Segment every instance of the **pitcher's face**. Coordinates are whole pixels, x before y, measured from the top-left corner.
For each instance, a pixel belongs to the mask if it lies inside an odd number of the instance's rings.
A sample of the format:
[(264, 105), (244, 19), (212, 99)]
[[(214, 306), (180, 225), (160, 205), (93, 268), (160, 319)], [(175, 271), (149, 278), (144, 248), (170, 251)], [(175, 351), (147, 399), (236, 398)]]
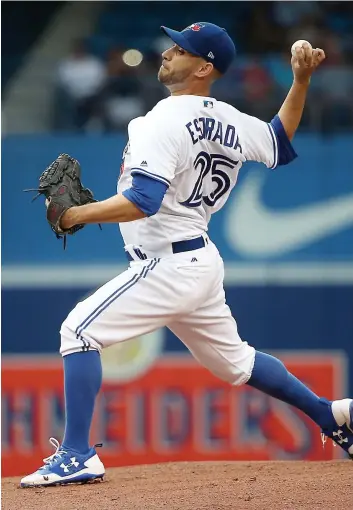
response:
[(187, 82), (189, 78), (191, 78), (199, 67), (203, 59), (202, 58), (191, 54), (177, 45), (174, 45), (165, 51), (162, 55), (163, 58), (161, 66), (158, 73), (158, 80), (166, 86), (180, 84)]

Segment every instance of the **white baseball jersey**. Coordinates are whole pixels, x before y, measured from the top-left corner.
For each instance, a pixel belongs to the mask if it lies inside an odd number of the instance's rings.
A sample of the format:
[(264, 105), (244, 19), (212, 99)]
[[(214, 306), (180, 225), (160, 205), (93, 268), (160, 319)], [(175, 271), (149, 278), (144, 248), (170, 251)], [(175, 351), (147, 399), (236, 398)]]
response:
[[(255, 349), (240, 339), (236, 323), (226, 302), (223, 285), (224, 267), (219, 252), (206, 233), (211, 215), (223, 206), (236, 182), (239, 170), (244, 162), (251, 160), (265, 163), (269, 167), (276, 167), (278, 158), (277, 140), (271, 125), (244, 114), (229, 105), (211, 98), (192, 96), (174, 96), (159, 102), (151, 112), (130, 122), (128, 130), (129, 142), (125, 150), (118, 190), (122, 192), (131, 187), (133, 173), (147, 175), (169, 186), (157, 214), (132, 222), (122, 223), (120, 227), (126, 246), (141, 246), (146, 256), (143, 260), (136, 256), (126, 270), (76, 306), (64, 322), (61, 329), (61, 352), (63, 356), (75, 352), (92, 349), (100, 351), (104, 348), (143, 335), (161, 327), (166, 326), (178, 336), (197, 360), (219, 377), (233, 384), (242, 384), (248, 381), (254, 364)], [(200, 237), (204, 237), (204, 247), (174, 254), (170, 243)]]
[(128, 128), (129, 141), (124, 151), (123, 158), (122, 171), (118, 184), (118, 193), (131, 187), (132, 177), (135, 173), (144, 174), (162, 182), (169, 186), (160, 209), (156, 215), (132, 222), (119, 224), (125, 245), (138, 245), (155, 251), (172, 242), (194, 238), (206, 231), (212, 213), (218, 211), (226, 202), (232, 189), (236, 183), (239, 170), (245, 161), (259, 161), (271, 168), (276, 167), (278, 155), (277, 140), (271, 125), (243, 113), (231, 106), (214, 98), (182, 95), (169, 97), (159, 102), (146, 116), (137, 118), (131, 121)]

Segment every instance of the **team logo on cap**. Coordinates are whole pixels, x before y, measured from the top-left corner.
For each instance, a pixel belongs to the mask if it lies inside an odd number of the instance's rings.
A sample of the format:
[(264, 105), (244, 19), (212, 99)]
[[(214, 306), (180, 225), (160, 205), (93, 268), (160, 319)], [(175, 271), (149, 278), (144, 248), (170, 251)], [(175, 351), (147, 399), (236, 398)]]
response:
[(201, 30), (201, 27), (202, 29), (204, 25), (203, 25), (196, 23), (197, 24), (193, 24), (188, 27), (190, 29), (197, 32)]

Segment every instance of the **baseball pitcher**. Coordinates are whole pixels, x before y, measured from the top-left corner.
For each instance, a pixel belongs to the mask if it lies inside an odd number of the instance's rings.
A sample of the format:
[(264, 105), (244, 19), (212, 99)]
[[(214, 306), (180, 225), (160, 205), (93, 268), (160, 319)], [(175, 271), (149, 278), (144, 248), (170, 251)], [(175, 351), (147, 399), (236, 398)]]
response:
[(170, 96), (157, 104), (147, 115), (132, 120), (128, 127), (128, 143), (124, 151), (116, 195), (101, 202), (94, 201), (92, 193), (81, 187), (78, 162), (63, 154), (47, 170), (38, 190), (46, 195), (47, 219), (57, 236), (72, 234), (87, 224), (119, 223), (130, 268), (104, 285), (74, 308), (61, 325), (61, 351), (63, 357), (65, 380), (66, 427), (62, 442), (50, 439), (55, 451), (36, 472), (23, 478), (20, 486), (25, 487), (88, 481), (104, 477), (105, 469), (94, 448), (89, 446), (89, 434), (95, 402), (102, 380), (100, 353), (105, 348), (166, 326), (183, 342), (198, 361), (217, 376), (233, 385), (246, 384), (301, 410), (319, 426), (324, 440), (329, 437), (353, 458), (353, 399), (330, 401), (315, 394), (288, 371), (281, 361), (256, 349), (240, 338), (235, 319), (226, 303), (223, 285), (224, 269), (222, 258), (207, 233), (210, 217), (224, 206), (237, 182), (238, 173), (245, 161), (263, 162), (270, 169), (290, 163), (296, 156), (291, 142), (300, 122), (312, 74), (325, 58), (324, 50), (312, 48), (308, 42), (299, 41), (292, 51), (293, 84), (277, 115), (268, 123), (243, 113), (210, 95), (211, 84), (226, 73), (235, 56), (235, 45), (225, 29), (207, 22), (198, 22), (179, 32), (165, 27), (161, 28), (172, 41), (170, 48), (163, 53), (158, 78), (170, 91)]

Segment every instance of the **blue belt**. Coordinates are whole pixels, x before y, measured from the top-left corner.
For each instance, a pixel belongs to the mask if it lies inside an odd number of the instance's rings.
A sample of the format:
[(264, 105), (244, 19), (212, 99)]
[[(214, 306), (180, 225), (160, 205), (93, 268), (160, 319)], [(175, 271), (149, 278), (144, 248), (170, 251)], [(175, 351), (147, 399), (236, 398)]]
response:
[[(205, 240), (201, 235), (200, 237), (193, 239), (181, 241), (176, 242), (172, 243), (172, 248), (173, 254), (179, 253), (196, 250), (205, 247)], [(136, 256), (142, 260), (146, 259), (146, 257), (140, 250), (136, 250)], [(131, 261), (136, 260), (127, 252), (125, 252), (128, 260)]]

